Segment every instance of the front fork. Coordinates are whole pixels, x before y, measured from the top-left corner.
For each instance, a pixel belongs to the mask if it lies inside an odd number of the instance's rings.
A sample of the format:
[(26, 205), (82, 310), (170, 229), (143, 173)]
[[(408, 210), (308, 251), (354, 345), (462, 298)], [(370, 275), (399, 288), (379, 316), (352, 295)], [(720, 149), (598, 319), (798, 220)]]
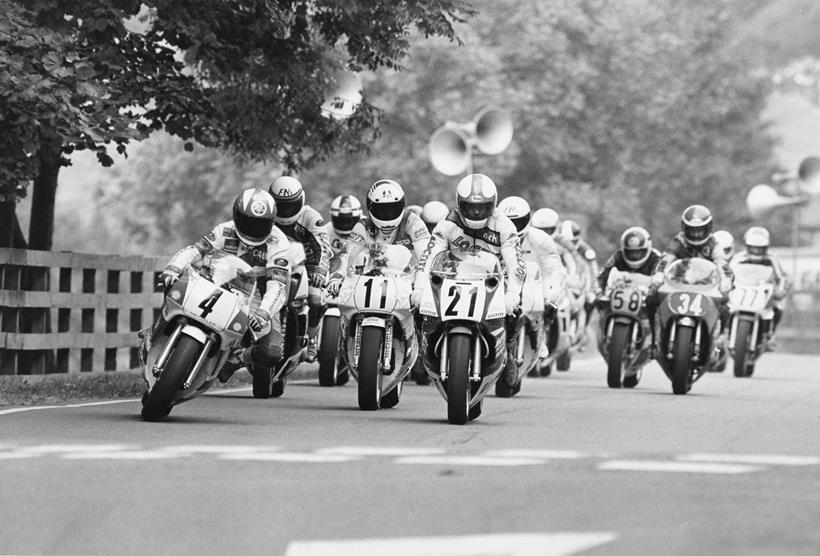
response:
[[(477, 382), (481, 380), (482, 360), (482, 345), (480, 337), (472, 336), (472, 342), (473, 352), (472, 357), (471, 374), (470, 378), (471, 382)], [(446, 380), (448, 375), (448, 369), (447, 365), (449, 352), (449, 344), (448, 340), (449, 334), (445, 333), (442, 336), (439, 367), (440, 371), (440, 379), (442, 382)], [(520, 343), (523, 347), (523, 342)]]
[[(394, 323), (392, 318), (385, 318), (385, 329), (382, 362), (382, 369), (390, 369), (393, 350), (393, 333)], [(357, 320), (354, 336), (354, 347), (353, 360), (350, 365), (357, 370), (361, 351), (361, 341), (363, 328), (361, 320)]]

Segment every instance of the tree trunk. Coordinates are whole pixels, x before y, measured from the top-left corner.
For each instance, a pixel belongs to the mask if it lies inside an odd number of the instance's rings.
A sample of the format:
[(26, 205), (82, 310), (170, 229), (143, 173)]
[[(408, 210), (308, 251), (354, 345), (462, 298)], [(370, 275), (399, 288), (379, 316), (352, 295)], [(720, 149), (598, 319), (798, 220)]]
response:
[(20, 227), (16, 212), (16, 203), (12, 200), (0, 203), (0, 247), (27, 248), (27, 243)]
[(39, 155), (40, 163), (39, 172), (34, 181), (33, 188), (30, 226), (29, 231), (29, 249), (51, 251), (53, 239), (55, 204), (58, 174), (61, 166), (61, 145), (55, 142), (50, 144), (46, 143), (42, 145)]

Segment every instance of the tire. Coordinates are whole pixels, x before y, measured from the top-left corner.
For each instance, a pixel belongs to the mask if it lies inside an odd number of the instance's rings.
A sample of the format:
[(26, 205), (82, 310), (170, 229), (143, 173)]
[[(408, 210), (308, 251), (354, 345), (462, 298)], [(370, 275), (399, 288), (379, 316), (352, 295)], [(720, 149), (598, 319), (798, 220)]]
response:
[(257, 399), (267, 399), (271, 397), (271, 393), (274, 369), (270, 367), (261, 367), (254, 365), (251, 366), (252, 374), (252, 389), (253, 397)]
[(562, 371), (568, 371), (570, 368), (572, 355), (571, 348), (569, 348), (562, 353), (556, 358), (557, 370)]
[(271, 386), (271, 391), (270, 393), (271, 397), (277, 398), (282, 396), (284, 392), (285, 388), (285, 379), (278, 379), (273, 382)]
[(338, 377), (336, 362), (340, 329), (339, 317), (335, 316), (327, 316), (323, 319), (320, 340), (318, 361), (319, 365), (318, 376), (320, 386), (332, 386), (336, 385)]
[(141, 415), (144, 420), (152, 422), (161, 420), (170, 413), (175, 397), (181, 389), (185, 379), (202, 351), (202, 344), (182, 333), (162, 372), (150, 392), (146, 393), (143, 399), (143, 404)]
[(380, 408), (393, 408), (399, 403), (403, 381), (398, 383), (396, 387), (381, 398), (380, 403)]
[(638, 385), (640, 377), (640, 373), (630, 376), (624, 377), (623, 382), (623, 388), (633, 388)]
[(470, 410), (469, 406), (470, 392), (469, 371), (470, 365), (471, 337), (463, 334), (451, 334), (444, 340), (449, 343), (447, 364), (448, 366), (446, 392), (447, 390), (448, 421), (452, 424), (464, 425), (469, 418)]
[(746, 319), (740, 319), (737, 324), (737, 328), (734, 347), (734, 359), (733, 363), (734, 371), (734, 376), (744, 378), (751, 376), (753, 371), (753, 361), (751, 365), (747, 362), (751, 357), (748, 347), (752, 332), (753, 322)]
[(673, 393), (677, 395), (682, 395), (687, 393), (691, 386), (690, 379), (694, 329), (686, 326), (678, 326), (677, 332), (673, 348), (672, 373), (672, 379)]
[(360, 409), (369, 411), (378, 409), (380, 405), (381, 389), (381, 377), (380, 361), (384, 339), (384, 330), (377, 327), (368, 326), (363, 328), (361, 339), (361, 348), (358, 365), (358, 404)]
[(627, 323), (620, 322), (616, 322), (613, 327), (610, 343), (608, 357), (607, 385), (611, 388), (621, 388), (623, 379), (623, 361), (626, 349), (629, 343), (630, 327)]

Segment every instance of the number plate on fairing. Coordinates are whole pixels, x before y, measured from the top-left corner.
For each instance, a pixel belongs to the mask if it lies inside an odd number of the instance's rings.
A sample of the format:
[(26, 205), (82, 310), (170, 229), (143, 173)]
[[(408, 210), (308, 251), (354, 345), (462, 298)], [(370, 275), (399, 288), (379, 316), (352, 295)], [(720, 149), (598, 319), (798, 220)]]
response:
[(184, 310), (189, 314), (200, 317), (218, 329), (223, 330), (229, 325), (236, 311), (237, 299), (236, 295), (220, 288), (207, 280), (197, 277), (190, 280), (183, 304)]
[(632, 315), (637, 316), (640, 311), (642, 306), (643, 298), (641, 291), (637, 288), (626, 285), (616, 288), (611, 292), (610, 297), (611, 309), (613, 313)]
[(667, 303), (672, 312), (678, 315), (685, 316), (702, 317), (705, 311), (703, 294), (686, 292), (676, 292), (669, 295)]
[(486, 297), (485, 285), (483, 280), (460, 280), (444, 279), (441, 288), (440, 305), (441, 309), (441, 317), (443, 321), (454, 320), (468, 320), (480, 322), (483, 316)]

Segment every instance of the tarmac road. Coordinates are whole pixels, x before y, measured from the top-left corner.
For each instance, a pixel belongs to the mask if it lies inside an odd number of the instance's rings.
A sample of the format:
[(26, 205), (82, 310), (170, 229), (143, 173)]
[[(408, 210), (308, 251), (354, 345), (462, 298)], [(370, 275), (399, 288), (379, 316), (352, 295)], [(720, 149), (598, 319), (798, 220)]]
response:
[(313, 383), (289, 384), (282, 399), (254, 400), (248, 390), (209, 394), (177, 407), (164, 423), (143, 423), (136, 400), (53, 408), (6, 408), (0, 412), (0, 553), (95, 554), (284, 554), (291, 556), (337, 554), (590, 554), (819, 554), (820, 545), (820, 357), (766, 354), (752, 379), (737, 379), (729, 373), (707, 375), (685, 396), (672, 396), (670, 382), (653, 363), (635, 390), (608, 390), (603, 362), (598, 358), (578, 361), (570, 371), (544, 379), (526, 379), (521, 393), (512, 399), (487, 398), (481, 418), (462, 427), (447, 424), (445, 403), (433, 386), (407, 385), (397, 408), (364, 413), (356, 408), (356, 384), (324, 389)]

